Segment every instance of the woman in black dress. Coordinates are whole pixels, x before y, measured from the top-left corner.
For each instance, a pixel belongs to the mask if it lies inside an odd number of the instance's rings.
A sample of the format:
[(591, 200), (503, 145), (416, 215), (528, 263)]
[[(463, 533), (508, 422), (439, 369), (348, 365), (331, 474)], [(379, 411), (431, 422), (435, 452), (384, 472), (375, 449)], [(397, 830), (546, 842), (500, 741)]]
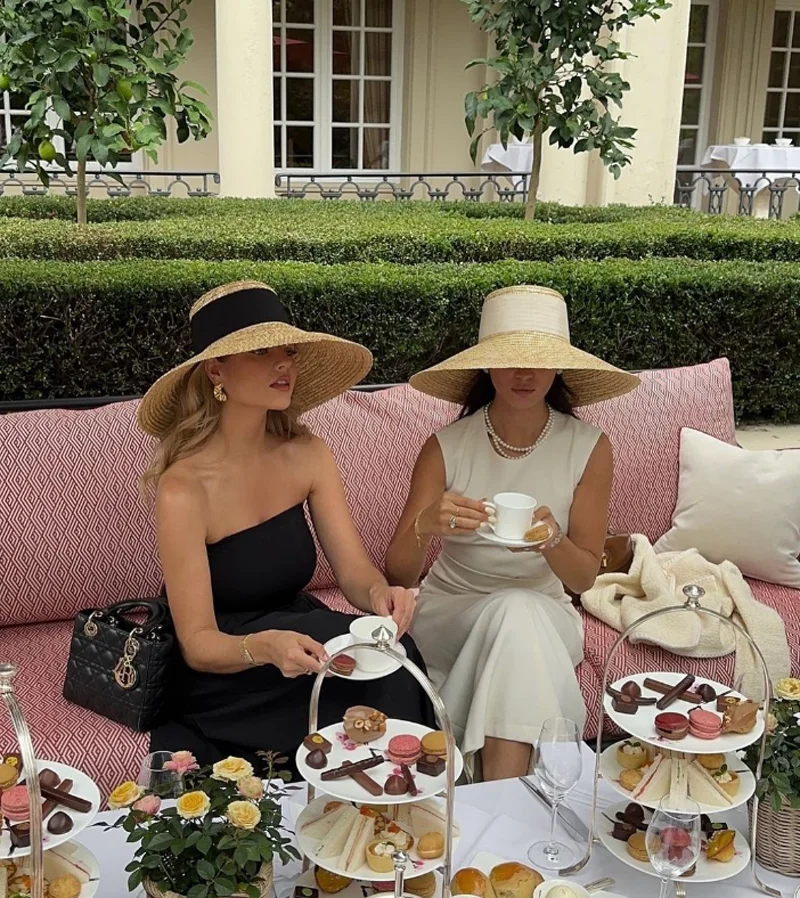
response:
[[(213, 763), (232, 753), (256, 763), (259, 749), (292, 754), (307, 732), (312, 677), (327, 658), (324, 643), (347, 632), (353, 617), (333, 612), (303, 591), (316, 569), (316, 549), (305, 515), (307, 506), (321, 545), (349, 602), (364, 612), (392, 616), (404, 634), (415, 611), (412, 591), (389, 586), (368, 558), (350, 516), (336, 462), (325, 444), (297, 423), (297, 414), (331, 399), (362, 379), (372, 364), (366, 348), (328, 335), (305, 332), (291, 326), (285, 310), (270, 287), (254, 282), (241, 282), (212, 290), (194, 304), (190, 316), (194, 356), (159, 379), (143, 398), (138, 417), (141, 428), (160, 439), (155, 456), (142, 481), (154, 491), (159, 550), (166, 590), (180, 648), (166, 721), (151, 733), (151, 750), (191, 750), (202, 764)], [(421, 689), (406, 671), (369, 682), (327, 681), (322, 694), (320, 726), (338, 721), (351, 704), (368, 704), (393, 717), (433, 724), (432, 712)], [(420, 655), (407, 635), (403, 640), (410, 657), (422, 666)]]

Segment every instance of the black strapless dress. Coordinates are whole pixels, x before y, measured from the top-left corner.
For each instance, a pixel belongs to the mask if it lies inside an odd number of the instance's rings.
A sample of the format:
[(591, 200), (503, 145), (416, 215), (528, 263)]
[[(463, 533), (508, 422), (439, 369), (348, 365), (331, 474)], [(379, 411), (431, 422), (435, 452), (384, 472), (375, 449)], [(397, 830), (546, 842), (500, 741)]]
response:
[[(293, 753), (308, 731), (309, 703), (314, 677), (285, 678), (275, 666), (261, 666), (233, 674), (216, 674), (196, 671), (187, 666), (177, 649), (165, 722), (151, 733), (151, 751), (191, 750), (202, 764), (211, 764), (229, 755), (244, 757), (260, 769), (258, 750), (281, 752), (290, 756), (289, 769), (294, 770)], [(221, 631), (235, 636), (271, 629), (291, 630), (305, 634), (322, 643), (347, 632), (354, 617), (335, 612), (302, 591), (314, 575), (317, 551), (301, 504), (266, 521), (207, 546), (216, 620)], [(401, 670), (387, 677), (367, 682), (349, 681), (336, 677), (326, 680), (321, 693), (320, 727), (337, 722), (352, 704), (368, 704), (393, 717), (435, 726), (433, 711), (422, 689), (407, 671)], [(402, 640), (410, 658), (424, 670), (423, 659), (409, 636)]]

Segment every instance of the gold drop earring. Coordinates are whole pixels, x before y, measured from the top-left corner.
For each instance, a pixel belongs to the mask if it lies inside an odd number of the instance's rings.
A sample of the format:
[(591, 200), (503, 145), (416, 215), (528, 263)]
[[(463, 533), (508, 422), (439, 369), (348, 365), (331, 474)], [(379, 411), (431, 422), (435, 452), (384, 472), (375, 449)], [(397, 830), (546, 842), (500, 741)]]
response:
[(217, 383), (214, 387), (213, 392), (214, 397), (217, 402), (222, 403), (226, 402), (228, 398), (223, 386), (221, 383)]

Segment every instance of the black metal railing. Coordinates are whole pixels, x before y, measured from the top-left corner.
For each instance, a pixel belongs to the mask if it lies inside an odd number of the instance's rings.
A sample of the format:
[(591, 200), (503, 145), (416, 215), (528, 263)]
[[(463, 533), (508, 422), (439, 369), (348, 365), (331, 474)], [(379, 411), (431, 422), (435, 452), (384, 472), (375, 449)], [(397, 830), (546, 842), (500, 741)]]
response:
[(771, 219), (781, 219), (791, 212), (787, 205), (787, 197), (797, 194), (800, 183), (800, 171), (790, 170), (743, 169), (707, 169), (688, 166), (677, 166), (674, 201), (680, 207), (699, 209), (713, 215), (728, 213), (743, 216), (751, 216), (765, 212)]
[(363, 201), (390, 200), (424, 200), (439, 201), (456, 200), (479, 201), (483, 199), (504, 202), (526, 201), (529, 172), (494, 173), (473, 171), (452, 173), (392, 172), (350, 174), (346, 175), (333, 173), (315, 174), (278, 174), (275, 178), (277, 195), (287, 198), (357, 199)]
[[(161, 171), (136, 171), (123, 169), (114, 171), (119, 181), (104, 172), (87, 172), (87, 186), (91, 196), (104, 191), (106, 196), (110, 198), (140, 195), (162, 197), (176, 196), (189, 198), (214, 196), (218, 193), (221, 180), (218, 172)], [(50, 179), (50, 187), (45, 187), (34, 174), (2, 169), (0, 173), (0, 194), (21, 194), (25, 196), (37, 196), (49, 193), (76, 196), (76, 179), (67, 175), (63, 170), (48, 172)]]

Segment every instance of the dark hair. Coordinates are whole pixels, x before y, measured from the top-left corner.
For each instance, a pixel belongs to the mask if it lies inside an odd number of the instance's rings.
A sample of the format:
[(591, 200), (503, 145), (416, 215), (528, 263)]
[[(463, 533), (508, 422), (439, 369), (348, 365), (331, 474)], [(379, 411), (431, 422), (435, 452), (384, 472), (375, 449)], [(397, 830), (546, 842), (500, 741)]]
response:
[[(490, 403), (495, 397), (496, 391), (489, 373), (481, 370), (477, 372), (461, 411), (459, 418), (470, 416)], [(554, 410), (576, 418), (573, 407), (574, 396), (561, 375), (557, 374), (553, 383), (546, 397), (546, 401)]]

